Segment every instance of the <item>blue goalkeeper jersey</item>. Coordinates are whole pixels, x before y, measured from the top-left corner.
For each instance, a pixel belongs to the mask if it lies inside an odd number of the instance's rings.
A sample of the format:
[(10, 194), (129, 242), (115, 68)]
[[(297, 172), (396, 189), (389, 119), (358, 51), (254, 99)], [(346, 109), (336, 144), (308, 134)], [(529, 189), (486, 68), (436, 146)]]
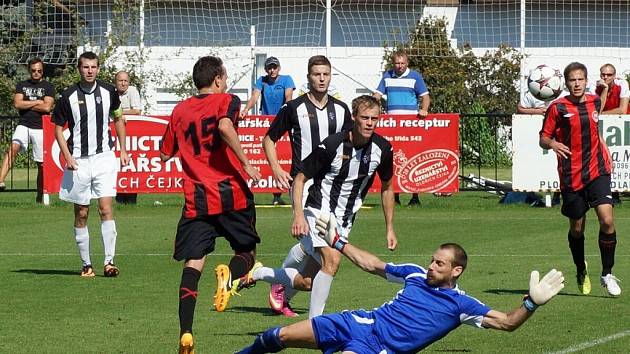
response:
[(395, 282), (404, 282), (405, 286), (393, 299), (373, 311), (375, 330), (384, 345), (397, 353), (415, 353), (443, 337), (463, 323), (480, 327), (483, 318), (491, 309), (476, 299), (467, 295), (457, 287), (453, 289), (432, 287), (426, 283), (426, 269), (414, 264), (403, 264), (399, 265), (387, 264), (385, 270), (388, 280)]

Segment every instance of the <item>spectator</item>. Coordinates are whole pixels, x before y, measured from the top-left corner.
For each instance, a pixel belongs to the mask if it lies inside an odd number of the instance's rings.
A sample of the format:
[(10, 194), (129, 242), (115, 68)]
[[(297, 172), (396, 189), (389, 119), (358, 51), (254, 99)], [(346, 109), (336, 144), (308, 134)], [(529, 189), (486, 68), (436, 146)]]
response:
[[(140, 115), (142, 112), (142, 105), (139, 93), (136, 87), (129, 85), (129, 74), (125, 71), (119, 71), (115, 76), (115, 86), (120, 99), (122, 112), (123, 115), (122, 120), (126, 125), (126, 115)], [(115, 200), (119, 203), (126, 204), (137, 204), (137, 193), (117, 193)]]
[[(281, 66), (279, 60), (275, 57), (271, 56), (265, 61), (264, 66), (267, 75), (258, 78), (253, 89), (253, 93), (241, 114), (242, 119), (255, 104), (262, 93), (261, 108), (262, 115), (277, 115), (283, 105), (292, 100), (293, 92), (295, 89), (295, 85), (291, 76), (287, 75), (280, 75)], [(273, 193), (273, 205), (283, 205), (287, 204), (281, 198), (282, 193)]]
[[(116, 277), (119, 273), (119, 269), (114, 263), (117, 234), (113, 213), (112, 197), (116, 196), (116, 188), (118, 164), (113, 150), (114, 146), (109, 126), (109, 117), (113, 117), (118, 140), (120, 144), (120, 164), (127, 165), (129, 160), (126, 150), (125, 126), (121, 118), (120, 101), (114, 87), (96, 79), (100, 69), (98, 56), (92, 52), (85, 52), (78, 58), (78, 69), (81, 78), (80, 82), (67, 88), (62, 94), (53, 114), (53, 120), (55, 124), (55, 138), (66, 161), (66, 168), (64, 172), (59, 194), (60, 199), (74, 204), (74, 235), (83, 264), (81, 277), (95, 277), (90, 257), (89, 236), (87, 222), (91, 199), (98, 199), (98, 209), (101, 220), (101, 230), (105, 254), (104, 265), (104, 277)], [(71, 134), (66, 142), (62, 131), (67, 123)]]
[[(416, 114), (421, 118), (426, 118), (428, 114), (428, 110), (431, 102), (429, 92), (421, 74), (408, 68), (408, 56), (406, 52), (402, 51), (398, 51), (393, 54), (394, 64), (394, 68), (383, 73), (383, 76), (373, 96), (380, 100), (382, 96), (387, 95), (387, 114)], [(407, 206), (419, 206), (420, 204), (418, 193), (413, 193)], [(401, 205), (398, 192), (395, 196), (395, 204)]]
[[(600, 69), (600, 80), (597, 81), (596, 94), (601, 98), (604, 103), (604, 106), (601, 114), (607, 114), (611, 115), (616, 114), (624, 114), (628, 113), (628, 104), (630, 97), (630, 90), (628, 87), (628, 82), (624, 79), (616, 78), (616, 69), (613, 65), (608, 63), (603, 65)], [(612, 192), (613, 204), (620, 204), (621, 202), (619, 192)], [(606, 87), (608, 93), (605, 98), (601, 97), (602, 92)]]
[(5, 179), (14, 162), (15, 157), (20, 150), (26, 150), (31, 143), (33, 159), (37, 165), (37, 188), (36, 203), (42, 203), (43, 191), (43, 138), (42, 115), (50, 113), (54, 104), (54, 88), (50, 83), (43, 79), (44, 71), (44, 64), (41, 59), (37, 58), (29, 62), (30, 79), (19, 82), (16, 86), (14, 97), (14, 108), (19, 111), (20, 118), (12, 139), (11, 147), (5, 154), (0, 171), (0, 192), (6, 188)]
[[(570, 94), (553, 102), (547, 110), (543, 126), (540, 132), (540, 147), (553, 150), (557, 154), (559, 179), (563, 202), (561, 213), (569, 219), (568, 243), (576, 269), (577, 286), (580, 292), (585, 295), (591, 293), (591, 287), (584, 250), (586, 213), (591, 207), (595, 210), (599, 223), (599, 231), (598, 235), (602, 269), (600, 281), (611, 296), (618, 296), (622, 293), (618, 280), (612, 273), (617, 241), (613, 210), (610, 184), (612, 167), (610, 154), (598, 129), (598, 115), (602, 107), (600, 99), (597, 95), (586, 93), (587, 69), (582, 63), (573, 62), (564, 69), (565, 83)], [(602, 96), (606, 97), (608, 87), (603, 87)]]

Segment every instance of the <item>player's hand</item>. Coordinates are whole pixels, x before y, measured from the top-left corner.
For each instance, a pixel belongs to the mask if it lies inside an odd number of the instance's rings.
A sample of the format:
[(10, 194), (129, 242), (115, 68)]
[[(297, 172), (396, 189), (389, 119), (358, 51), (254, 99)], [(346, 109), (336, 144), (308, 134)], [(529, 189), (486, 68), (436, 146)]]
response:
[(421, 109), (420, 109), (417, 115), (417, 116), (419, 119), (423, 119), (427, 117), (428, 115), (428, 111)]
[(565, 145), (559, 142), (555, 141), (550, 146), (555, 153), (563, 158), (569, 158), (567, 157), (571, 155), (571, 152), (569, 148)]
[(290, 174), (284, 170), (280, 168), (273, 170), (273, 180), (275, 181), (277, 188), (284, 192), (285, 191), (287, 191), (290, 187), (292, 180), (293, 180)]
[(257, 185), (261, 178), (262, 177), (258, 169), (252, 165), (248, 164), (244, 166), (244, 170), (253, 181), (253, 185)]
[(338, 234), (336, 225), (337, 227), (336, 217), (332, 214), (326, 214), (322, 213), (316, 220), (316, 228), (318, 232), (318, 236), (323, 239), (332, 247), (336, 249), (342, 253), (343, 249), (348, 242), (347, 238)]
[(394, 231), (392, 231), (387, 233), (387, 239), (388, 249), (391, 251), (395, 250), (397, 246), (397, 239), (396, 235)]
[(309, 225), (305, 218), (303, 216), (301, 217), (294, 217), (293, 223), (292, 226), (292, 233), (293, 237), (297, 238), (301, 238), (303, 236), (308, 234), (310, 230)]
[(78, 170), (78, 164), (74, 158), (75, 157), (68, 157), (70, 158), (66, 158), (66, 166), (68, 170)]
[(130, 155), (125, 151), (120, 150), (120, 162), (121, 166), (127, 166), (129, 163), (130, 159)]
[(530, 276), (529, 295), (531, 300), (537, 305), (544, 305), (552, 298), (559, 293), (559, 292), (564, 286), (564, 279), (563, 274), (555, 269), (551, 269), (539, 282), (539, 271), (532, 271)]

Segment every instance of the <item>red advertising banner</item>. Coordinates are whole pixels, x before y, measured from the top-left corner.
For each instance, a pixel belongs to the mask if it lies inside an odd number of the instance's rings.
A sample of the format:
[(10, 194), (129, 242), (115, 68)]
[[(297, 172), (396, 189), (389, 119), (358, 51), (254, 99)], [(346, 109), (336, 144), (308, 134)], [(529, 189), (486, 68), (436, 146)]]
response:
[[(456, 192), (458, 188), (459, 161), (458, 136), (459, 116), (455, 114), (434, 114), (425, 119), (419, 119), (415, 116), (403, 116), (383, 115), (376, 131), (391, 142), (394, 148), (395, 190), (402, 192)], [(168, 123), (169, 117), (148, 116), (127, 116), (127, 148), (131, 157), (129, 166), (119, 166), (118, 181), (118, 191), (148, 193), (182, 192), (182, 164), (176, 156), (164, 164), (159, 156), (160, 141)], [(262, 141), (274, 116), (249, 116), (239, 122), (238, 132), (241, 144), (251, 163), (259, 169), (263, 177), (256, 187), (249, 184), (253, 192), (272, 192), (277, 191), (272, 180), (272, 172), (267, 162), (262, 146)], [(44, 193), (58, 193), (65, 163), (54, 137), (54, 124), (48, 119), (44, 119)], [(289, 139), (287, 135), (277, 142), (278, 160), (287, 171), (291, 168), (291, 151)], [(380, 191), (380, 183), (377, 178), (370, 191), (375, 192)], [(69, 130), (64, 130), (64, 136), (69, 137)], [(115, 139), (115, 131), (112, 124), (112, 133)]]

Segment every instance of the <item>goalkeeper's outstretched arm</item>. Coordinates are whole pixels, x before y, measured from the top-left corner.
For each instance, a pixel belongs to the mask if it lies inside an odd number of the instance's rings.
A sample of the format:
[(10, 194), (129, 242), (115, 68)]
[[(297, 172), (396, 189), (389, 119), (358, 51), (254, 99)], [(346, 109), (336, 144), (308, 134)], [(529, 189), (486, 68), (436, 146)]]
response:
[(482, 322), (482, 327), (508, 331), (513, 331), (520, 327), (533, 313), (538, 307), (544, 305), (560, 291), (564, 286), (564, 278), (561, 272), (553, 269), (548, 273), (539, 282), (539, 275), (538, 271), (533, 271), (530, 276), (530, 280), (529, 293), (519, 307), (508, 313), (504, 313), (500, 311), (491, 310), (487, 313)]
[(365, 271), (386, 278), (385, 269), (386, 263), (373, 254), (367, 251), (361, 249), (351, 244), (346, 244), (341, 252), (351, 261), (360, 268)]

